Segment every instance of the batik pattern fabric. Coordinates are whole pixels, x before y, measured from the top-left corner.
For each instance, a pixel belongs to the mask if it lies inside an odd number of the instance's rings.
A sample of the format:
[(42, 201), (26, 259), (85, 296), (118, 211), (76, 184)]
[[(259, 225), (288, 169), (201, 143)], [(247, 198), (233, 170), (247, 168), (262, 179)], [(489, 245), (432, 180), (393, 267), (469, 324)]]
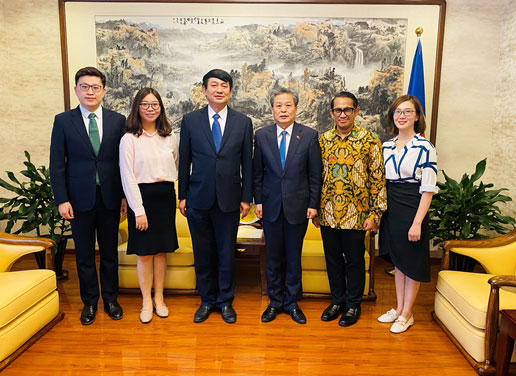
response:
[(319, 218), (321, 225), (337, 229), (350, 229), (361, 230), (367, 218), (378, 224), (382, 214), (387, 208), (385, 177), (381, 143), (377, 135), (355, 124), (350, 134), (344, 138), (340, 137), (334, 128), (321, 135), (319, 139), (322, 154), (323, 172), (323, 180)]

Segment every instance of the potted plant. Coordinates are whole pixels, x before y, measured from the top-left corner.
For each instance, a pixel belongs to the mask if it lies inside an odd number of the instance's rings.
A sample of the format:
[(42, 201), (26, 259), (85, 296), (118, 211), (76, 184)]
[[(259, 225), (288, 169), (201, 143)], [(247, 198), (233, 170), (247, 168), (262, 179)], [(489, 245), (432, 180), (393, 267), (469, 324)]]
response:
[[(454, 239), (458, 240), (486, 238), (485, 232), (492, 231), (502, 234), (508, 231), (507, 225), (512, 225), (514, 229), (515, 219), (509, 216), (502, 215), (501, 211), (497, 204), (512, 201), (511, 197), (500, 193), (507, 190), (506, 188), (492, 189), (493, 184), (476, 183), (484, 174), (486, 167), (486, 158), (477, 163), (474, 174), (470, 176), (465, 173), (459, 182), (451, 178), (442, 170), (446, 182), (438, 182), (439, 193), (434, 196), (429, 211), (429, 219), (430, 231), (434, 244)], [(457, 254), (451, 254), (450, 261), (450, 267), (457, 270), (471, 271), (475, 264), (473, 260)]]
[[(58, 280), (67, 278), (69, 272), (62, 269), (62, 265), (67, 241), (70, 237), (70, 224), (59, 215), (58, 208), (55, 204), (50, 181), (49, 170), (44, 166), (36, 167), (31, 161), (29, 152), (25, 151), (26, 160), (24, 164), (26, 168), (19, 173), (29, 180), (20, 181), (12, 171), (5, 171), (11, 183), (0, 178), (0, 186), (8, 191), (14, 193), (14, 197), (8, 198), (0, 198), (0, 220), (7, 220), (5, 231), (10, 233), (15, 225), (20, 222), (21, 226), (13, 233), (17, 234), (35, 231), (37, 235), (53, 239), (57, 245), (53, 248), (55, 272)], [(36, 259), (40, 268), (44, 266), (44, 255), (37, 253)]]

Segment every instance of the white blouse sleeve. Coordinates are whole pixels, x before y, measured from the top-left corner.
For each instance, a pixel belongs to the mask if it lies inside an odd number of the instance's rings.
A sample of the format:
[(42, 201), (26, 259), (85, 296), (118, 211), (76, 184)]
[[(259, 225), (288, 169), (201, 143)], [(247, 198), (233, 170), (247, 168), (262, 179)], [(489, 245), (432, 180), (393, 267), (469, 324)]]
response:
[(437, 154), (435, 148), (430, 143), (430, 147), (426, 151), (425, 155), (420, 166), (422, 170), (420, 191), (421, 195), (424, 192), (431, 192), (436, 193), (438, 192), (437, 181)]
[(123, 189), (129, 206), (134, 212), (137, 217), (145, 214), (145, 210), (143, 204), (143, 202), (134, 171), (134, 163), (135, 143), (134, 145), (135, 137), (131, 134), (127, 133), (122, 137), (119, 148), (120, 170)]
[(178, 152), (179, 146), (176, 135), (172, 132), (170, 136), (171, 138), (172, 146), (173, 150), (172, 152), (175, 165), (175, 169), (176, 173), (178, 171), (179, 157), (179, 150)]

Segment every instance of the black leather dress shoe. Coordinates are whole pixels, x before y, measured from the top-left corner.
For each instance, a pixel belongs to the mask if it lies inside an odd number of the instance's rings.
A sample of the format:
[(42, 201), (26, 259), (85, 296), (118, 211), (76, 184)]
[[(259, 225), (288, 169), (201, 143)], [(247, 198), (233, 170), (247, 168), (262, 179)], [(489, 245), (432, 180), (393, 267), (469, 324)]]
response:
[(237, 315), (235, 311), (231, 305), (228, 305), (221, 308), (221, 312), (223, 320), (227, 323), (235, 323), (237, 318)]
[(195, 323), (199, 323), (203, 322), (208, 319), (208, 318), (213, 310), (213, 307), (206, 305), (201, 304), (201, 305), (198, 309), (194, 315), (194, 321)]
[(268, 306), (266, 310), (263, 313), (261, 317), (261, 321), (264, 322), (270, 322), (272, 321), (276, 318), (277, 314), (281, 312), (282, 310), (280, 309), (269, 306)]
[(104, 309), (111, 319), (116, 320), (121, 320), (123, 316), (123, 312), (122, 308), (117, 301), (112, 301), (114, 302), (105, 302), (104, 305)]
[(350, 308), (345, 311), (339, 321), (339, 325), (342, 326), (349, 326), (355, 324), (358, 320), (360, 316), (361, 312), (361, 310), (360, 306), (356, 308)]
[(299, 324), (306, 324), (306, 318), (304, 314), (300, 308), (299, 307), (293, 309), (289, 312), (293, 320), (294, 321)]
[(95, 316), (97, 308), (96, 306), (86, 305), (83, 308), (80, 318), (81, 324), (84, 325), (88, 325), (92, 324), (95, 320)]
[(332, 304), (330, 304), (324, 311), (322, 314), (321, 319), (322, 321), (326, 321), (326, 322), (335, 320), (342, 311), (344, 307), (340, 305)]

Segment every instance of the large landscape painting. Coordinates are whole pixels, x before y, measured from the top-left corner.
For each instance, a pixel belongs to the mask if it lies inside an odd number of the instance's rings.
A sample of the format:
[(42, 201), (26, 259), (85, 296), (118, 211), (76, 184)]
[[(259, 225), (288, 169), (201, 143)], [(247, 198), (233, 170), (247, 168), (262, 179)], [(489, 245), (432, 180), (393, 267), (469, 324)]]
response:
[(232, 74), (234, 85), (230, 106), (252, 118), (255, 129), (272, 123), (269, 101), (269, 93), (279, 86), (289, 87), (300, 94), (297, 121), (322, 132), (332, 126), (329, 110), (331, 96), (343, 89), (357, 94), (361, 110), (357, 122), (379, 134), (382, 141), (389, 137), (384, 130), (386, 110), (394, 98), (402, 93), (406, 48), (407, 18), (282, 18), (220, 17), (111, 17), (96, 16), (96, 46), (98, 67), (107, 73), (108, 94), (105, 99), (105, 106), (125, 114), (129, 113), (130, 103), (136, 91), (145, 86), (155, 87), (163, 97), (168, 115), (177, 132), (183, 114), (201, 107), (207, 104), (201, 88), (201, 78), (209, 69), (220, 68)]

